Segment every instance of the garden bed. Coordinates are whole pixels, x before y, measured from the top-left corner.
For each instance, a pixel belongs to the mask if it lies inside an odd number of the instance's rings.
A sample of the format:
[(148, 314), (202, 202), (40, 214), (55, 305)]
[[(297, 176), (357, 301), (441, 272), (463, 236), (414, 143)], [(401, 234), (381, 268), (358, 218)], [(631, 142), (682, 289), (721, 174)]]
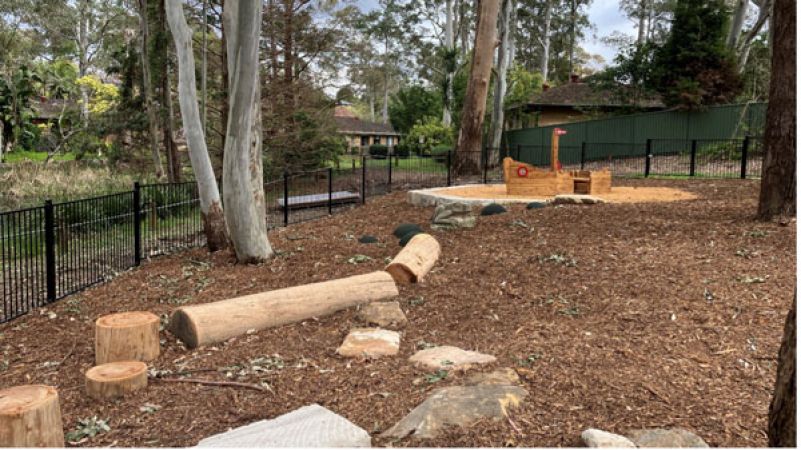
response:
[[(351, 328), (360, 325), (354, 310), (244, 336), (216, 346), (189, 351), (165, 331), (161, 355), (151, 366), (158, 371), (187, 372), (194, 378), (267, 384), (270, 392), (225, 387), (152, 381), (146, 390), (109, 404), (93, 401), (83, 393), (83, 373), (93, 365), (93, 322), (98, 316), (112, 312), (142, 309), (165, 315), (175, 307), (379, 270), (399, 249), (391, 231), (399, 222), (415, 222), (427, 229), (432, 210), (407, 205), (403, 191), (375, 199), (344, 214), (271, 231), (269, 238), (280, 255), (262, 266), (237, 266), (228, 252), (210, 255), (199, 249), (156, 259), (115, 279), (0, 327), (0, 387), (39, 382), (58, 387), (66, 432), (82, 418), (108, 419), (110, 430), (80, 443), (87, 446), (192, 446), (204, 437), (318, 402), (372, 433), (388, 429), (436, 388), (464, 382), (464, 373), (432, 378), (406, 361), (420, 347), (431, 344), (452, 345), (495, 355), (499, 361), (485, 369), (517, 367), (530, 394), (521, 409), (511, 411), (511, 422), (481, 422), (467, 430), (454, 430), (433, 441), (388, 441), (374, 436), (374, 445), (577, 446), (582, 429), (593, 427), (615, 432), (655, 426), (681, 426), (694, 431), (712, 446), (766, 446), (767, 411), (775, 377), (775, 358), (795, 284), (795, 225), (785, 227), (753, 221), (759, 182), (735, 180), (699, 181), (627, 180), (615, 184), (676, 188), (696, 194), (699, 199), (665, 203), (626, 203), (525, 210), (523, 205), (510, 206), (510, 213), (480, 218), (474, 230), (430, 232), (442, 243), (442, 257), (422, 285), (402, 286), (399, 301), (409, 320), (398, 356), (366, 363), (337, 356), (335, 351)], [(377, 235), (381, 244), (358, 244), (360, 234)]]

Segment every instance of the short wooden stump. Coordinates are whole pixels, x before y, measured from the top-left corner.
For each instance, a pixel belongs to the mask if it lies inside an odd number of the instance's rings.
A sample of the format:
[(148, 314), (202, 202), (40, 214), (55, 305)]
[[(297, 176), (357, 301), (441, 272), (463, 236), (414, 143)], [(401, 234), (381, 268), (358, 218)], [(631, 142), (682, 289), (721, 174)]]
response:
[(25, 385), (8, 388), (0, 391), (0, 447), (64, 447), (64, 437), (57, 390), (51, 386), (39, 385)]
[(147, 365), (140, 361), (119, 361), (104, 364), (93, 367), (85, 373), (85, 384), (87, 396), (97, 400), (106, 400), (118, 398), (147, 386)]
[(158, 357), (160, 352), (159, 331), (159, 317), (153, 313), (142, 311), (132, 311), (108, 315), (98, 318), (95, 324), (95, 356), (97, 365), (119, 361), (151, 361)]

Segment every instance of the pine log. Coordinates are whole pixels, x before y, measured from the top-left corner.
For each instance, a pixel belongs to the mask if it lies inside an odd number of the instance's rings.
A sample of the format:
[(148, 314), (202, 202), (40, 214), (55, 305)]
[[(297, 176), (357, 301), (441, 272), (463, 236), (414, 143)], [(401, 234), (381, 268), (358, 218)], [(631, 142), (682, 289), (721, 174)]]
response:
[(427, 273), (431, 270), (438, 259), (440, 255), (440, 245), (434, 237), (428, 234), (422, 233), (414, 236), (390, 263), (385, 269), (397, 283), (416, 283), (422, 280)]
[(95, 356), (97, 365), (119, 361), (151, 361), (158, 357), (160, 351), (159, 332), (159, 317), (152, 313), (141, 311), (132, 311), (103, 316), (97, 319), (95, 326)]
[(85, 386), (87, 395), (97, 400), (107, 400), (117, 398), (146, 387), (147, 383), (147, 365), (140, 361), (120, 361), (103, 364), (93, 367), (85, 373)]
[(245, 334), (251, 330), (260, 330), (316, 317), (324, 316), (349, 307), (398, 296), (398, 290), (391, 276), (382, 270), (372, 273), (271, 291), (210, 303), (181, 307), (174, 311), (170, 319), (169, 330), (191, 348), (222, 341)]
[(57, 390), (53, 387), (41, 385), (25, 385), (8, 388), (0, 391), (0, 447), (64, 447), (64, 437)]

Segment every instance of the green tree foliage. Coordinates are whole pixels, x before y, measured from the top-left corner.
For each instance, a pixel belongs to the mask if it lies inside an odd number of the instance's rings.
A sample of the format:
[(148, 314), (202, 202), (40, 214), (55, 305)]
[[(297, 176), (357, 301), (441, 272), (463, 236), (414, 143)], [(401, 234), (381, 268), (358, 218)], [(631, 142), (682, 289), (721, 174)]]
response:
[(670, 33), (664, 45), (657, 51), (654, 59), (655, 83), (666, 105), (681, 107), (687, 109), (697, 109), (707, 105), (728, 103), (735, 99), (741, 88), (741, 83), (733, 56), (726, 48), (725, 43), (727, 19), (727, 11), (724, 0), (710, 0), (701, 2), (696, 0), (677, 0)]
[(438, 92), (424, 88), (420, 85), (413, 85), (401, 89), (392, 96), (389, 106), (389, 113), (390, 121), (396, 131), (405, 134), (409, 132), (420, 118), (429, 117), (436, 117), (441, 115), (442, 107), (442, 101)]
[(535, 94), (541, 92), (543, 81), (542, 75), (538, 72), (527, 70), (522, 64), (516, 63), (508, 70), (507, 79), (508, 86), (506, 96), (504, 100), (505, 105), (508, 106), (523, 103), (529, 100)]
[(431, 116), (418, 120), (403, 139), (402, 144), (416, 153), (424, 155), (430, 154), (433, 148), (441, 146), (445, 146), (452, 147), (455, 142), (453, 129), (442, 124), (441, 119), (435, 116)]
[(3, 141), (11, 148), (18, 146), (29, 149), (35, 145), (35, 141), (38, 137), (38, 130), (31, 122), (32, 116), (31, 101), (36, 92), (35, 83), (41, 80), (28, 66), (20, 66), (11, 73), (0, 77), (0, 121), (2, 125)]

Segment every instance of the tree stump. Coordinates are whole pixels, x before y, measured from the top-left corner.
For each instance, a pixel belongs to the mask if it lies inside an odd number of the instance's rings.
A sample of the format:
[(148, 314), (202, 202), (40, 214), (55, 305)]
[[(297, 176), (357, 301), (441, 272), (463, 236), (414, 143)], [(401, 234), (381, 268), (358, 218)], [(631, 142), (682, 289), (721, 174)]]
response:
[(103, 316), (97, 319), (95, 329), (95, 356), (97, 365), (119, 361), (150, 361), (156, 358), (160, 353), (159, 330), (159, 317), (152, 313), (140, 311), (132, 311)]
[(107, 400), (121, 397), (127, 394), (146, 387), (147, 385), (147, 365), (140, 361), (119, 361), (96, 366), (88, 370), (85, 375), (85, 382), (86, 392), (88, 396), (97, 400)]
[(427, 273), (431, 270), (438, 259), (440, 255), (440, 245), (434, 237), (428, 234), (422, 233), (414, 236), (390, 263), (385, 269), (392, 277), (396, 283), (416, 283), (422, 280)]
[(57, 390), (53, 387), (41, 385), (26, 385), (9, 388), (0, 391), (0, 447), (65, 447), (64, 437)]

